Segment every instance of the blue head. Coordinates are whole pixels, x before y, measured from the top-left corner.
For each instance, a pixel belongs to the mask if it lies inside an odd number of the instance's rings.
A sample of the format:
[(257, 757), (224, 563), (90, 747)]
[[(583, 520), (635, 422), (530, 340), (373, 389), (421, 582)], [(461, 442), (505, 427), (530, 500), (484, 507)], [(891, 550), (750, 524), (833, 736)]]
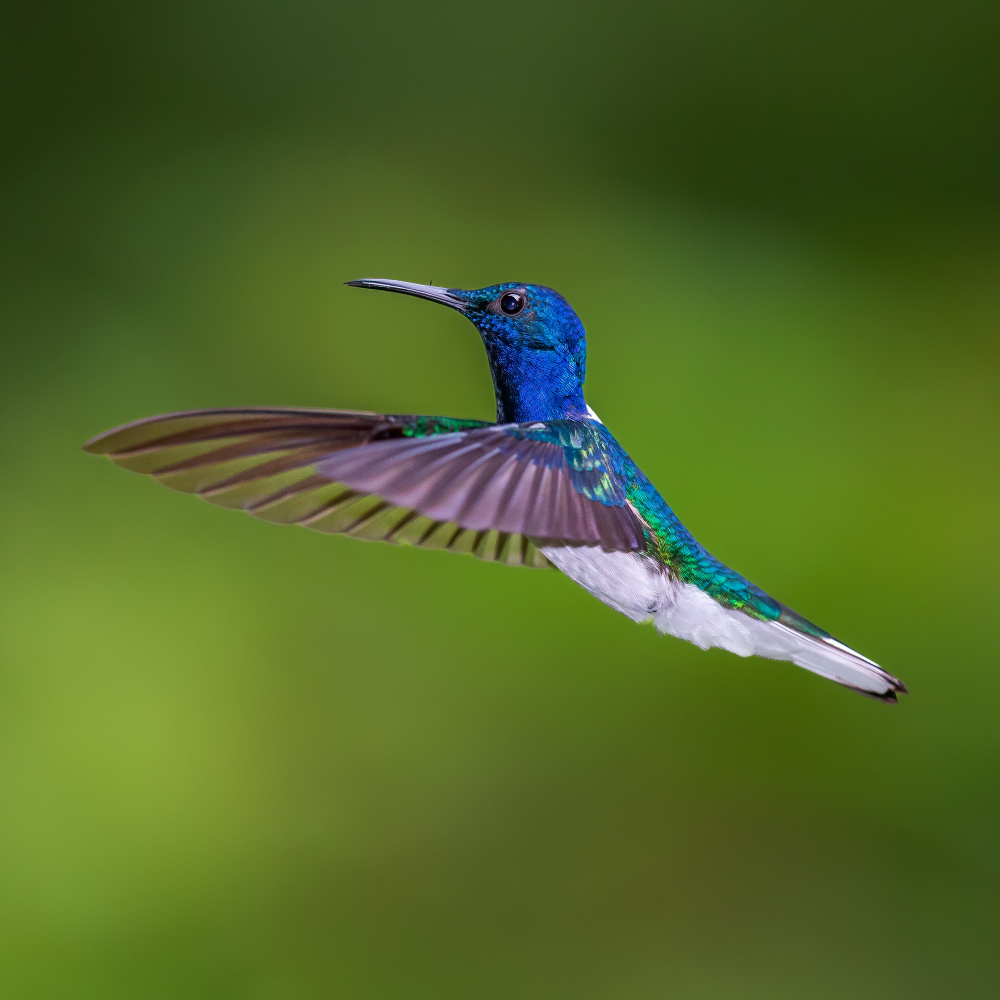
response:
[(583, 325), (567, 302), (557, 292), (542, 286), (510, 282), (470, 291), (437, 287), (387, 279), (361, 279), (347, 284), (404, 293), (445, 304), (464, 314), (477, 327), (486, 349), (495, 387), (498, 423), (586, 417), (587, 409), (582, 390), (585, 372), (586, 343)]

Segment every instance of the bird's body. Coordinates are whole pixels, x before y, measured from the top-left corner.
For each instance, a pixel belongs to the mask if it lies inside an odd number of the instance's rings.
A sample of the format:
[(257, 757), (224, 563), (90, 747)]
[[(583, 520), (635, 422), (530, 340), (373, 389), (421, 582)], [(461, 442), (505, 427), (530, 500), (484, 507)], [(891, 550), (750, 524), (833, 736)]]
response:
[(486, 347), (497, 396), (497, 422), (315, 410), (208, 410), (150, 418), (97, 437), (86, 447), (184, 491), (272, 520), (365, 538), (452, 549), (515, 565), (554, 566), (623, 615), (699, 645), (787, 660), (867, 694), (890, 701), (905, 688), (898, 680), (773, 598), (706, 552), (583, 399), (586, 339), (577, 315), (557, 293), (539, 286), (509, 283), (470, 292), (385, 280), (350, 283), (430, 298), (460, 310), (477, 325)]

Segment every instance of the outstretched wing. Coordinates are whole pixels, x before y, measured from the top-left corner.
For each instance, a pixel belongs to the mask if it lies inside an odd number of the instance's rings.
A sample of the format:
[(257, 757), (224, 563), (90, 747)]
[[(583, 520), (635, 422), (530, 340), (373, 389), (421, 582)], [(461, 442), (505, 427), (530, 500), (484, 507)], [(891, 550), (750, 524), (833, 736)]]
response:
[(473, 420), (323, 410), (247, 409), (193, 411), (152, 418), (126, 425), (94, 438), (84, 447), (131, 470), (151, 475), (174, 489), (199, 495), (220, 506), (241, 509), (261, 518), (369, 539), (451, 549), (514, 565), (546, 566), (547, 562), (532, 540), (552, 540), (622, 551), (643, 550), (647, 544), (642, 523), (610, 482), (584, 426), (548, 434), (546, 424), (495, 425)]

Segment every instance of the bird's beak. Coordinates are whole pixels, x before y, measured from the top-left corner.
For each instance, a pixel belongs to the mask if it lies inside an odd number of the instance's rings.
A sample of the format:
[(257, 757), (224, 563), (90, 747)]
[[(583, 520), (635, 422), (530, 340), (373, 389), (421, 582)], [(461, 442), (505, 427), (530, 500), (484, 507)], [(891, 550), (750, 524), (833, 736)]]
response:
[(431, 285), (426, 285), (392, 279), (359, 279), (345, 282), (350, 286), (382, 290), (406, 294), (423, 298), (449, 306), (464, 313), (468, 303), (453, 290)]

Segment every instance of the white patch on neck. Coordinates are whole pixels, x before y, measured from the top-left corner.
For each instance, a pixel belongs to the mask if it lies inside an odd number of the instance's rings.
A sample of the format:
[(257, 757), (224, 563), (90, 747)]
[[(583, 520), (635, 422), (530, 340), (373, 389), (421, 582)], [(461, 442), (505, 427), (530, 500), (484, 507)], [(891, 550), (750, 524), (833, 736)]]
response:
[(587, 413), (590, 418), (595, 421), (603, 424), (599, 417), (590, 405), (588, 403), (587, 408)]

